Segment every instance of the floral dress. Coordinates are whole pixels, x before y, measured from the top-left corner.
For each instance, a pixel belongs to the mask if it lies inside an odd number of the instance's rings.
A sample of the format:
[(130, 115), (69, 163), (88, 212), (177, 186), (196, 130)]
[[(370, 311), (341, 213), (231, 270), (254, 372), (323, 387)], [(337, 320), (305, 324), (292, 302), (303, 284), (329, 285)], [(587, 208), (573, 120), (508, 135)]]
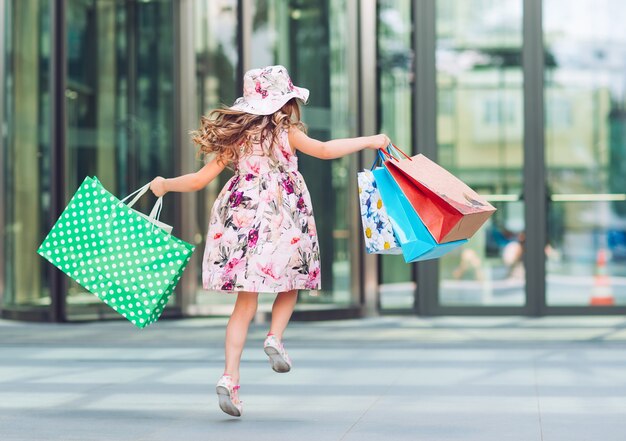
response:
[(318, 241), (310, 196), (303, 178), (297, 169), (298, 165), (297, 158), (289, 144), (287, 131), (282, 131), (272, 146), (253, 144), (251, 152), (241, 157), (235, 168), (236, 173), (226, 184), (218, 196), (211, 212), (203, 261), (203, 287), (208, 290), (266, 292), (274, 293), (292, 290), (316, 290), (320, 288), (320, 257)]

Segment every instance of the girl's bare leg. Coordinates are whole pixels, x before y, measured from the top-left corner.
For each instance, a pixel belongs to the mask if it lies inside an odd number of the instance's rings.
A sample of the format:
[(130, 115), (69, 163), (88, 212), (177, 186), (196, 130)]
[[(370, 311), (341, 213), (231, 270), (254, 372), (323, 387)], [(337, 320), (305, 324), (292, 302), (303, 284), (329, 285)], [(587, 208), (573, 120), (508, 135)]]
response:
[(296, 290), (292, 290), (290, 291), (282, 292), (278, 294), (273, 304), (270, 330), (270, 334), (275, 335), (280, 341), (288, 324), (296, 304), (298, 291)]
[(257, 310), (258, 300), (258, 293), (250, 292), (238, 292), (237, 298), (233, 312), (230, 318), (226, 329), (225, 346), (225, 373), (231, 376), (234, 384), (239, 384), (239, 371), (241, 356), (245, 343), (248, 331), (249, 325)]

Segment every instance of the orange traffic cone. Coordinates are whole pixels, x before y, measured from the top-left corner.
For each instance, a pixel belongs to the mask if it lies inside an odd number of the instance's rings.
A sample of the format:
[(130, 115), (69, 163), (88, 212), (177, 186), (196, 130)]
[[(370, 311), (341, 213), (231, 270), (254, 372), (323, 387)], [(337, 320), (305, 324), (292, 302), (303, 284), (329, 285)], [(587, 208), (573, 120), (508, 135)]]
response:
[(614, 299), (611, 286), (610, 279), (607, 268), (607, 253), (605, 249), (601, 249), (597, 251), (596, 268), (590, 302), (590, 306), (610, 306), (614, 305)]

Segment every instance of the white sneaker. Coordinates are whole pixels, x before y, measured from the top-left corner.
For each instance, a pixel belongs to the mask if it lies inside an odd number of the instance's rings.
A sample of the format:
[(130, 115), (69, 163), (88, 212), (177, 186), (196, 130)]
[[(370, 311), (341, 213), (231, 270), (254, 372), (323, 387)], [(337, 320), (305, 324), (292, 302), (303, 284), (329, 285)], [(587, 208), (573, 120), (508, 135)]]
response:
[(281, 341), (273, 335), (269, 335), (264, 342), (264, 352), (268, 355), (271, 366), (274, 371), (280, 373), (285, 373), (290, 371), (292, 364), (290, 358), (285, 349)]
[(232, 416), (239, 417), (242, 415), (242, 402), (239, 400), (238, 393), (240, 386), (238, 385), (234, 385), (232, 379), (229, 375), (223, 375), (219, 380), (216, 386), (216, 390), (219, 400), (219, 405), (222, 411)]

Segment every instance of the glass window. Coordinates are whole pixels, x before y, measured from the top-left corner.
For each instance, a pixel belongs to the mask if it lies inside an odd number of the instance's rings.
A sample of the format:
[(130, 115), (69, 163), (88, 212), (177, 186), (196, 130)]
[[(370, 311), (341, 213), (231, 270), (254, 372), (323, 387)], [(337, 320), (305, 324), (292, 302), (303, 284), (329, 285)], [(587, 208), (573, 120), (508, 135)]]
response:
[(193, 5), (193, 16), (194, 42), (196, 58), (196, 80), (198, 96), (198, 111), (200, 115), (205, 114), (214, 109), (224, 105), (230, 106), (240, 94), (238, 73), (239, 65), (238, 36), (239, 24), (237, 20), (238, 10), (238, 0), (219, 0), (207, 2), (206, 0), (194, 0)]
[(4, 88), (4, 121), (0, 122), (3, 134), (2, 150), (4, 170), (0, 170), (0, 178), (4, 180), (5, 193), (1, 199), (4, 229), (4, 251), (5, 266), (0, 271), (4, 271), (5, 288), (3, 302), (5, 307), (44, 306), (51, 304), (47, 280), (52, 267), (36, 255), (35, 251), (45, 236), (50, 197), (50, 146), (49, 142), (50, 122), (49, 118), (50, 44), (49, 2), (40, 0), (9, 0), (4, 2), (6, 28), (3, 22), (0, 32), (4, 32), (5, 50), (5, 80), (0, 86)]
[(437, 131), (439, 155), (438, 162), (480, 193), (486, 196), (498, 210), (488, 223), (463, 247), (441, 258), (439, 304), (486, 306), (497, 305), (520, 306), (525, 304), (525, 281), (523, 260), (524, 240), (524, 209), (521, 201), (523, 160), (523, 89), (521, 59), (522, 35), (522, 0), (438, 0), (437, 4), (436, 41), (438, 105)]
[[(150, 1), (70, 0), (67, 5), (67, 100), (66, 195), (68, 200), (85, 177), (95, 175), (109, 191), (121, 197), (159, 175), (172, 177), (175, 152), (173, 140), (174, 116), (173, 49), (174, 45), (173, 24), (173, 0)], [(70, 282), (68, 294), (68, 314), (80, 314), (84, 304), (92, 304), (108, 312), (105, 306), (78, 284)], [(155, 199), (150, 195), (143, 198), (136, 204), (139, 210), (148, 212)], [(173, 224), (173, 210), (163, 210), (162, 221)]]
[[(377, 48), (378, 46), (379, 116), (380, 132), (387, 134), (397, 146), (407, 152), (411, 152), (413, 143), (412, 137), (413, 117), (414, 58), (412, 39), (412, 0), (380, 0), (378, 4)], [(413, 308), (415, 285), (412, 279), (412, 265), (405, 263), (401, 255), (381, 255), (379, 259), (380, 265), (380, 304), (383, 309)]]
[(545, 132), (545, 158), (547, 169), (547, 192), (549, 196), (546, 254), (547, 260), (547, 305), (552, 306), (605, 306), (626, 304), (626, 60), (626, 34), (623, 23), (626, 18), (626, 3), (616, 0), (567, 2), (563, 0), (544, 0), (544, 42), (546, 50), (544, 85), (546, 123)]

